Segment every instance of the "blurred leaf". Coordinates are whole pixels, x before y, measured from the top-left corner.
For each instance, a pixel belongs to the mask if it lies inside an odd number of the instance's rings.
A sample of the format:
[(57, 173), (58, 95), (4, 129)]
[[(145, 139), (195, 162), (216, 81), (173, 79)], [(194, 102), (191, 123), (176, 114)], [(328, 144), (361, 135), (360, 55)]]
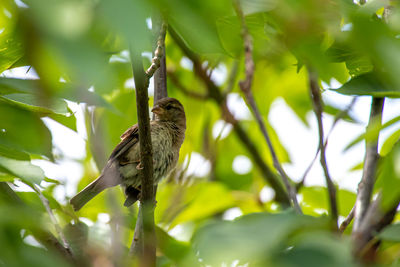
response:
[(5, 146), (1, 145), (0, 146), (0, 155), (6, 157), (19, 160), (29, 161), (30, 159), (29, 155), (21, 151), (15, 150)]
[(398, 89), (392, 85), (384, 82), (382, 80), (376, 72), (370, 72), (353, 78), (338, 89), (330, 89), (333, 91), (341, 94), (348, 95), (357, 95), (359, 96), (364, 95), (368, 95), (376, 97), (391, 97), (395, 98), (400, 97), (400, 89)]
[(9, 68), (17, 61), (22, 57), (23, 53), (23, 45), (21, 41), (18, 37), (16, 24), (17, 20), (14, 18), (18, 17), (18, 10), (14, 1), (5, 0), (0, 3), (0, 10), (2, 11), (0, 15), (0, 23), (1, 27), (0, 36), (0, 73)]
[[(388, 127), (391, 126), (400, 121), (400, 116), (398, 116), (380, 125), (375, 125), (376, 123), (370, 127), (366, 133), (361, 134), (353, 140), (346, 146), (344, 150), (346, 151), (350, 148), (362, 141), (367, 137), (375, 141), (378, 136), (379, 132)], [(393, 144), (397, 141), (396, 137), (398, 133), (397, 134), (397, 131), (390, 136), (382, 147), (380, 152), (382, 156), (385, 156), (388, 152), (389, 154), (390, 150), (393, 146)]]
[[(62, 104), (62, 113), (67, 113), (68, 111), (66, 103), (62, 100), (57, 98), (64, 98), (79, 103), (83, 102), (89, 104), (113, 109), (112, 105), (111, 105), (100, 96), (96, 94), (73, 83), (64, 83), (58, 82), (53, 89), (54, 91), (54, 98), (49, 97), (52, 94), (46, 95), (42, 95), (43, 91), (41, 80), (30, 80), (0, 77), (0, 94), (2, 95), (6, 94), (17, 93), (17, 96), (25, 96), (25, 101), (29, 100), (28, 104), (36, 103), (35, 105), (43, 106), (48, 109), (54, 109), (52, 106), (48, 107), (48, 103), (52, 103), (52, 101), (56, 101), (58, 107)], [(58, 108), (53, 110), (57, 112)], [(24, 93), (26, 94), (19, 94)]]
[(293, 213), (274, 214), (260, 213), (255, 213), (240, 217), (231, 222), (225, 221), (209, 224), (199, 229), (195, 234), (192, 241), (193, 245), (199, 256), (205, 263), (217, 266), (223, 262), (231, 262), (238, 259), (242, 264), (248, 262), (253, 263), (270, 257), (275, 253), (283, 249), (287, 240), (292, 233), (298, 230), (314, 229), (315, 230), (320, 229), (325, 224), (320, 220), (306, 216), (300, 216)]
[(50, 159), (52, 159), (52, 151), (51, 134), (42, 121), (37, 115), (29, 111), (20, 109), (10, 105), (0, 99), (0, 144), (12, 150), (17, 150), (35, 154), (44, 155)]
[(9, 101), (10, 103), (15, 104), (25, 109), (30, 110), (34, 112), (41, 113), (52, 113), (52, 112), (60, 114), (66, 114), (68, 111), (66, 102), (60, 99), (40, 99), (38, 95), (26, 94), (16, 93), (14, 94), (10, 94), (2, 95), (2, 98)]
[(149, 5), (146, 1), (132, 0), (134, 1), (124, 0), (101, 0), (99, 7), (99, 14), (102, 18), (104, 23), (110, 28), (111, 32), (115, 32), (121, 35), (124, 40), (130, 45), (134, 46), (136, 50), (143, 52), (144, 51), (152, 51), (151, 33), (146, 24), (146, 19), (150, 17), (151, 11)]
[(362, 74), (370, 72), (373, 70), (373, 66), (369, 58), (358, 51), (354, 49), (351, 49), (348, 45), (340, 43), (334, 43), (326, 52), (327, 56), (334, 62), (345, 62), (350, 75), (353, 76), (358, 76)]
[[(306, 187), (302, 188), (300, 192), (303, 197), (301, 205), (304, 206), (304, 212), (314, 215), (318, 215), (322, 212), (327, 213), (329, 209), (328, 194), (326, 187), (320, 187), (314, 186), (312, 187)], [(337, 193), (339, 211), (339, 215), (343, 216), (347, 216), (350, 212), (355, 202), (356, 198), (356, 194), (347, 190), (341, 189)]]
[(169, 227), (171, 228), (181, 223), (190, 221), (194, 221), (205, 218), (211, 215), (215, 214), (233, 206), (234, 205), (234, 201), (233, 197), (228, 189), (221, 184), (213, 182), (215, 183), (205, 183), (199, 184), (192, 201), (190, 201), (183, 211), (175, 218)]
[(389, 225), (382, 230), (381, 232), (377, 234), (377, 237), (386, 241), (396, 242), (400, 242), (400, 224), (391, 224), (393, 225)]
[(191, 248), (190, 248), (189, 244), (183, 242), (177, 241), (177, 240), (173, 238), (160, 228), (156, 227), (157, 244), (161, 252), (170, 259), (176, 262), (178, 262), (185, 258), (187, 254), (191, 252)]
[(240, 0), (239, 2), (244, 14), (246, 15), (261, 12), (265, 12), (269, 11), (273, 9), (277, 6), (277, 0)]
[(399, 142), (393, 147), (392, 151), (385, 156), (380, 159), (380, 163), (378, 167), (378, 177), (373, 190), (382, 190), (382, 206), (384, 211), (393, 208), (392, 206), (397, 202), (400, 195), (400, 170), (398, 167), (400, 163), (400, 144)]
[(46, 116), (57, 122), (76, 132), (77, 130), (77, 125), (76, 118), (71, 110), (68, 107), (68, 114), (64, 116), (65, 115), (55, 114), (49, 114)]
[(0, 73), (9, 68), (22, 57), (23, 53), (22, 44), (17, 38), (13, 32), (9, 32), (9, 30), (6, 30), (0, 34), (0, 49), (1, 53), (0, 60)]
[(345, 266), (349, 267), (354, 266), (358, 266), (354, 261), (351, 252), (351, 244), (347, 241), (345, 242), (337, 238), (334, 234), (320, 231), (321, 232), (314, 232), (301, 234), (294, 237), (293, 247), (281, 253), (277, 259), (274, 259), (273, 263), (277, 266), (326, 266), (328, 267)]
[(386, 156), (393, 148), (396, 142), (398, 142), (400, 139), (400, 129), (397, 130), (389, 136), (383, 144), (380, 151), (380, 155), (382, 156)]
[(75, 256), (79, 257), (83, 257), (84, 251), (87, 246), (89, 230), (89, 227), (84, 223), (79, 221), (78, 223), (72, 224), (71, 223), (66, 225), (63, 230), (64, 233), (68, 243), (70, 245), (73, 252)]
[(157, 0), (159, 1), (154, 1), (158, 7), (160, 7), (172, 27), (182, 38), (187, 44), (191, 48), (196, 52), (204, 54), (221, 54), (225, 53), (218, 35), (216, 24), (217, 20), (224, 17), (233, 15), (233, 9), (232, 2), (227, 0), (214, 1), (210, 0), (205, 0), (200, 2), (193, 0)]
[(8, 158), (0, 156), (0, 170), (9, 174), (14, 175), (28, 183), (34, 183), (38, 184), (45, 178), (43, 170), (39, 167), (31, 164), (30, 161), (25, 161)]
[[(222, 44), (224, 48), (229, 54), (231, 56), (238, 58), (243, 54), (244, 50), (243, 44), (243, 40), (241, 36), (241, 27), (239, 19), (235, 16), (236, 17), (224, 17), (217, 19), (216, 24), (219, 36)], [(245, 17), (246, 25), (248, 29), (249, 33), (253, 38), (254, 52), (256, 54), (265, 53), (266, 42), (268, 39), (265, 32), (265, 24), (264, 17), (262, 13), (257, 13)]]

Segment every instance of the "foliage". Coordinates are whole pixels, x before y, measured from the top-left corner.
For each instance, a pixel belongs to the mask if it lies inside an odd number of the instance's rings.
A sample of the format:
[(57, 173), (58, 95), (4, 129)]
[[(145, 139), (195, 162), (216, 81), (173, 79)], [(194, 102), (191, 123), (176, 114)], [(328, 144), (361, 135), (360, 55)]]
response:
[[(0, 5), (0, 87), (0, 231), (0, 263), (6, 266), (29, 266), (114, 265), (121, 266), (133, 264), (128, 253), (135, 227), (137, 206), (123, 209), (123, 195), (117, 187), (99, 195), (76, 214), (68, 203), (72, 191), (79, 191), (97, 176), (125, 129), (137, 122), (134, 90), (131, 85), (132, 73), (128, 50), (130, 46), (143, 53), (143, 64), (147, 69), (155, 38), (150, 28), (151, 18), (160, 14), (183, 42), (194, 53), (225, 98), (238, 101), (244, 106), (244, 97), (237, 83), (245, 77), (244, 50), (241, 23), (234, 9), (234, 3), (241, 5), (253, 44), (253, 59), (256, 67), (251, 88), (281, 163), (290, 164), (291, 158), (268, 119), (270, 108), (276, 100), (283, 99), (302, 123), (309, 127), (307, 118), (313, 108), (309, 92), (308, 69), (319, 74), (319, 84), (339, 81), (341, 88), (328, 90), (344, 95), (398, 98), (400, 94), (400, 9), (393, 3), (390, 16), (386, 19), (383, 13), (388, 1), (370, 0), (364, 5), (347, 0), (241, 0), (235, 1), (195, 0), (59, 0), (53, 1), (31, 0), (1, 0)], [(329, 199), (326, 187), (297, 185), (300, 205), (305, 215), (299, 215), (272, 197), (266, 201), (260, 199), (260, 192), (268, 186), (254, 156), (235, 133), (235, 127), (225, 121), (223, 105), (213, 103), (206, 84), (194, 69), (193, 62), (171, 34), (167, 34), (166, 53), (168, 72), (175, 79), (168, 79), (168, 95), (180, 99), (186, 110), (187, 130), (177, 169), (159, 185), (155, 212), (158, 266), (321, 266), (358, 266), (359, 258), (353, 256), (349, 229), (341, 236), (334, 232), (329, 217)], [(379, 131), (389, 126), (396, 128), (383, 144), (375, 193), (382, 193), (382, 211), (386, 212), (400, 201), (399, 144), (400, 130), (396, 119), (383, 125), (377, 125), (354, 140), (348, 140), (349, 147), (371, 136), (378, 137)], [(38, 166), (37, 162), (61, 166), (70, 156), (60, 153), (55, 143), (54, 123), (84, 138), (85, 155), (71, 160), (83, 170), (76, 183), (65, 180), (62, 175), (54, 177)], [(400, 259), (400, 228), (397, 222), (373, 234), (382, 243), (374, 260), (376, 266), (397, 266)], [(274, 165), (266, 143), (251, 112), (235, 112), (230, 108), (268, 167), (274, 170)], [(347, 217), (356, 201), (356, 193), (338, 187), (339, 216)], [(239, 173), (232, 165), (239, 155), (252, 163), (249, 169)], [(65, 241), (70, 246), (75, 259), (71, 261), (62, 250), (51, 249), (57, 242), (63, 246)], [(342, 110), (325, 102), (325, 115), (339, 116)], [(44, 206), (35, 187), (39, 188), (55, 216), (54, 221)], [(22, 68), (36, 79), (24, 79), (11, 75)], [(240, 216), (232, 221), (225, 220), (228, 214), (239, 210)], [(344, 118), (351, 123), (357, 123), (349, 112)], [(192, 162), (199, 164), (196, 172), (190, 171)], [(215, 134), (216, 125), (224, 125), (225, 129)], [(49, 236), (55, 236), (56, 242), (49, 242)], [(30, 190), (23, 190), (21, 185), (27, 185)]]

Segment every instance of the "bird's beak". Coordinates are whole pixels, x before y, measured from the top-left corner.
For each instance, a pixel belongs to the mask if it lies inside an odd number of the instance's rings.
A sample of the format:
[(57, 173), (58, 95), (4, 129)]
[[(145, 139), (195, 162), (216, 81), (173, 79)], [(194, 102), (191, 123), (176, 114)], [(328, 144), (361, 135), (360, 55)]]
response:
[(163, 109), (159, 106), (157, 105), (156, 106), (155, 105), (151, 111), (155, 114), (160, 115), (163, 113)]

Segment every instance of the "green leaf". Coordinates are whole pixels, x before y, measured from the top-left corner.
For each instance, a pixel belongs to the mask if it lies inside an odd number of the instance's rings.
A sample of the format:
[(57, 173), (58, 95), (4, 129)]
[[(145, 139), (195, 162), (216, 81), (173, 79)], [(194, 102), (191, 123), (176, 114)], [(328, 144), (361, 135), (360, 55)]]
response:
[(31, 164), (30, 161), (26, 161), (13, 159), (0, 156), (0, 169), (1, 171), (17, 177), (30, 184), (34, 183), (38, 184), (45, 178), (43, 170), (39, 167)]
[(381, 190), (382, 194), (382, 206), (384, 210), (392, 209), (396, 202), (397, 204), (400, 193), (400, 169), (398, 168), (400, 160), (400, 142), (398, 142), (393, 148), (391, 152), (384, 157), (381, 158), (380, 163), (378, 169), (378, 176), (376, 184), (375, 182), (374, 190)]
[[(328, 193), (326, 187), (321, 187), (315, 186), (313, 187), (306, 187), (302, 188), (300, 193), (303, 197), (301, 204), (304, 208), (305, 212), (309, 213), (313, 215), (319, 215), (322, 210), (326, 211), (326, 214), (329, 209), (329, 204)], [(340, 189), (337, 193), (339, 211), (339, 215), (346, 216), (349, 214), (354, 204), (356, 199), (356, 195), (352, 192), (346, 190)]]
[(170, 226), (171, 228), (181, 223), (190, 221), (194, 221), (205, 218), (212, 215), (225, 210), (233, 206), (235, 202), (233, 197), (230, 192), (226, 187), (219, 183), (213, 182), (215, 183), (204, 183), (199, 185), (193, 199), (185, 208), (173, 221)]
[(307, 216), (302, 216), (291, 213), (274, 214), (260, 213), (255, 213), (240, 217), (232, 222), (226, 221), (212, 223), (199, 229), (194, 235), (192, 243), (200, 258), (207, 264), (218, 266), (223, 262), (228, 263), (237, 260), (243, 263), (250, 262), (250, 264), (270, 257), (275, 253), (284, 247), (290, 235), (297, 230), (315, 229), (320, 229), (326, 222)]
[[(346, 151), (355, 145), (362, 141), (367, 137), (371, 139), (375, 139), (377, 138), (380, 131), (400, 121), (400, 116), (398, 116), (388, 121), (382, 125), (374, 125), (370, 128), (368, 130), (366, 133), (363, 133), (358, 136), (347, 145), (344, 150)], [(394, 144), (398, 139), (396, 139), (397, 133), (398, 135), (397, 130), (394, 134), (389, 137), (381, 149), (381, 155), (384, 156), (388, 153), (389, 153)]]
[(327, 56), (334, 62), (345, 62), (350, 75), (353, 76), (358, 76), (362, 74), (370, 72), (373, 70), (373, 66), (371, 60), (366, 56), (356, 50), (351, 48), (348, 44), (334, 43), (326, 52)]
[(170, 259), (174, 261), (175, 262), (179, 262), (186, 258), (188, 254), (192, 254), (191, 257), (194, 258), (189, 243), (182, 242), (175, 239), (169, 235), (169, 234), (159, 227), (156, 227), (157, 245), (161, 252)]
[(356, 96), (368, 95), (376, 97), (391, 97), (395, 98), (400, 97), (400, 89), (388, 83), (383, 82), (383, 79), (378, 74), (374, 72), (370, 72), (353, 78), (351, 80), (344, 84), (338, 89), (329, 89), (335, 92), (346, 95), (358, 95)]
[[(63, 98), (74, 102), (81, 103), (81, 102), (111, 109), (115, 111), (115, 109), (104, 98), (97, 94), (88, 90), (88, 88), (83, 88), (75, 83), (64, 83), (58, 82), (54, 84), (54, 88), (51, 89), (55, 91), (41, 97), (43, 91), (41, 80), (33, 79), (32, 80), (0, 77), (0, 95), (8, 95), (17, 93), (18, 98), (26, 101), (21, 103), (23, 103), (32, 105), (33, 103), (46, 108), (51, 109), (57, 113), (62, 109), (62, 113), (68, 113), (68, 110), (65, 101), (61, 100)], [(55, 106), (51, 105), (53, 101), (56, 101)], [(43, 104), (47, 102), (51, 104), (50, 106)], [(20, 93), (30, 94), (32, 96), (28, 96)]]
[[(216, 24), (219, 36), (222, 44), (225, 50), (232, 56), (238, 58), (244, 53), (243, 40), (241, 34), (241, 27), (240, 22), (237, 16), (232, 17), (224, 17), (217, 19)], [(265, 24), (264, 17), (262, 13), (257, 13), (245, 17), (246, 25), (248, 29), (250, 34), (253, 38), (254, 48), (254, 53), (257, 54), (265, 53), (266, 42), (269, 40), (265, 33)]]
[(257, 0), (240, 0), (240, 5), (244, 14), (247, 15), (255, 13), (263, 12), (267, 12), (273, 10), (277, 5), (278, 0), (261, 0), (263, 1)]
[(379, 233), (378, 232), (377, 237), (386, 241), (396, 242), (400, 242), (400, 223), (396, 223), (398, 224), (393, 224), (386, 227)]
[(2, 145), (0, 145), (0, 156), (2, 156), (14, 159), (27, 161), (31, 159), (30, 158), (28, 154), (21, 151), (16, 150)]
[(37, 95), (18, 93), (10, 94), (2, 95), (2, 98), (9, 101), (11, 103), (19, 106), (25, 109), (30, 110), (34, 112), (48, 114), (46, 113), (51, 113), (64, 114), (68, 113), (67, 104), (64, 100), (56, 98), (51, 99), (47, 99), (41, 98)]
[(351, 243), (347, 240), (338, 239), (333, 233), (318, 231), (315, 232), (303, 233), (294, 237), (291, 244), (292, 248), (284, 251), (276, 258), (274, 258), (272, 262), (277, 266), (325, 266), (329, 267), (344, 266), (348, 267), (355, 266), (353, 267), (359, 266), (354, 263), (351, 251)]
[(49, 114), (46, 116), (57, 122), (63, 125), (76, 132), (77, 130), (77, 124), (75, 115), (73, 115), (73, 112), (68, 108), (69, 113), (66, 115), (54, 114), (56, 113)]
[(24, 51), (22, 43), (17, 32), (17, 20), (14, 18), (18, 16), (18, 9), (14, 1), (2, 1), (0, 4), (0, 9), (2, 12), (0, 16), (1, 33), (0, 34), (0, 73), (9, 68), (17, 61), (22, 57)]
[[(400, 139), (400, 129), (399, 129), (393, 133), (393, 134), (388, 137), (382, 146), (380, 151), (380, 155), (382, 156), (386, 156), (393, 148), (396, 142), (398, 142)], [(398, 118), (400, 118), (399, 116)]]
[(23, 151), (29, 153), (43, 155), (52, 160), (52, 140), (50, 132), (39, 117), (33, 113), (8, 104), (0, 99), (0, 145), (8, 148), (11, 150)]

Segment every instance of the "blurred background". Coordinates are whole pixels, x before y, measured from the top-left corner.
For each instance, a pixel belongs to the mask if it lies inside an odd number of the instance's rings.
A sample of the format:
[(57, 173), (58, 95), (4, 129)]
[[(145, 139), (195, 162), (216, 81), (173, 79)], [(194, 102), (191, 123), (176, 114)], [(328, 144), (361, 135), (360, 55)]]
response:
[[(162, 15), (176, 36), (166, 33), (166, 54), (169, 96), (179, 99), (186, 109), (187, 130), (177, 169), (158, 186), (156, 214), (158, 266), (354, 266), (347, 238), (339, 239), (329, 233), (327, 219), (329, 205), (324, 175), (318, 159), (312, 164), (318, 150), (318, 127), (310, 96), (306, 63), (318, 73), (324, 105), (323, 118), (325, 137), (329, 136), (326, 154), (329, 169), (338, 191), (339, 223), (348, 215), (355, 202), (357, 186), (361, 177), (365, 149), (364, 134), (368, 121), (372, 96), (387, 96), (379, 145), (382, 156), (388, 154), (400, 135), (399, 85), (400, 53), (400, 13), (394, 2), (393, 13), (385, 23), (381, 17), (389, 1), (369, 1), (364, 5), (356, 1), (239, 0), (254, 47), (253, 56), (255, 67), (252, 91), (280, 161), (297, 189), (300, 205), (307, 216), (299, 217), (283, 208), (251, 152), (222, 114), (221, 105), (212, 98), (203, 79), (195, 74), (193, 61), (176, 38), (194, 53), (217, 90), (223, 95), (229, 109), (269, 168), (275, 172), (267, 145), (238, 85), (245, 78), (244, 51), (240, 22), (231, 1), (135, 0), (1, 0), (0, 9), (0, 182), (7, 185), (25, 205), (18, 205), (6, 197), (0, 199), (0, 266), (50, 266), (71, 263), (47, 248), (35, 233), (47, 230), (62, 243), (66, 242), (85, 264), (97, 266), (123, 266), (127, 261), (124, 257), (133, 237), (138, 207), (124, 208), (122, 191), (118, 186), (100, 194), (76, 214), (68, 203), (69, 199), (97, 177), (123, 132), (137, 121), (135, 94), (128, 45), (132, 44), (142, 52), (144, 68), (150, 67), (155, 34), (151, 17)], [(382, 251), (380, 264), (399, 263), (399, 244), (390, 239)], [(153, 100), (153, 79), (149, 85), (150, 107)], [(399, 184), (398, 179), (386, 184), (395, 189)], [(50, 214), (43, 204), (43, 198), (49, 202)]]

